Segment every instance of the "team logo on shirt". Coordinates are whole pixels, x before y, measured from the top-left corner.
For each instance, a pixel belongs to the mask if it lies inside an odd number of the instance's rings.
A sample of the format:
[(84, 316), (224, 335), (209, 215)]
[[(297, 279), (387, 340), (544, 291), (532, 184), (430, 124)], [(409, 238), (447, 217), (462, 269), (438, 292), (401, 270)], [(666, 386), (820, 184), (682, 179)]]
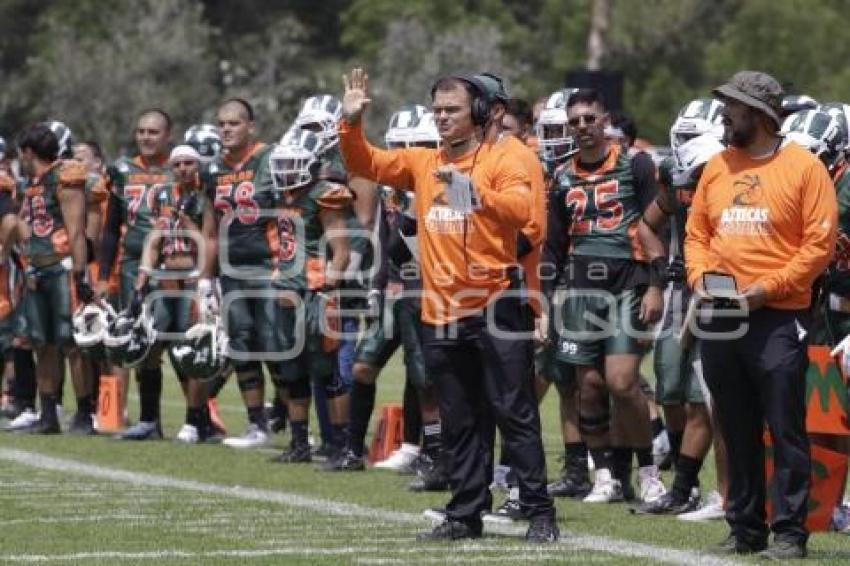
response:
[(444, 192), (440, 192), (433, 200), (425, 216), (425, 227), (427, 231), (442, 234), (471, 234), (474, 230), (474, 224), (468, 220), (464, 214), (449, 207)]
[(731, 235), (766, 235), (772, 233), (768, 208), (757, 206), (763, 201), (763, 191), (760, 177), (756, 174), (747, 174), (733, 183), (736, 193), (732, 201), (732, 206), (722, 210), (719, 231), (724, 234)]

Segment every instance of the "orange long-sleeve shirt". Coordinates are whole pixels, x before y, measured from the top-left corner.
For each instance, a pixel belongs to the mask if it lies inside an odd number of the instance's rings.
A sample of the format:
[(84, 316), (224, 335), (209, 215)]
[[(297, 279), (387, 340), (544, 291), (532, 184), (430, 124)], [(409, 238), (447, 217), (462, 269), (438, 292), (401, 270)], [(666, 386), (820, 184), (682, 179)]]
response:
[[(360, 124), (352, 125), (343, 120), (340, 125), (340, 147), (349, 173), (392, 187), (415, 191), (419, 249), (423, 280), (422, 321), (439, 326), (479, 312), (509, 285), (508, 268), (516, 264), (516, 241), (518, 231), (528, 223), (530, 218), (529, 197), (530, 184), (528, 172), (510, 151), (508, 144), (486, 144), (452, 160), (440, 149), (418, 148), (382, 150), (372, 146), (366, 141)], [(467, 216), (450, 209), (445, 193), (445, 185), (434, 176), (438, 166), (453, 164), (459, 172), (470, 175), (481, 196), (483, 208)]]
[(498, 143), (504, 143), (511, 154), (516, 156), (528, 172), (530, 184), (530, 221), (520, 230), (533, 248), (518, 260), (524, 271), (527, 285), (530, 294), (530, 303), (536, 314), (542, 313), (542, 306), (537, 299), (537, 295), (541, 290), (538, 270), (546, 233), (546, 184), (542, 165), (534, 150), (512, 135), (503, 135)]
[(739, 290), (759, 282), (767, 292), (767, 306), (780, 309), (802, 309), (809, 306), (813, 281), (828, 265), (834, 249), (837, 230), (837, 207), (835, 189), (825, 168), (817, 158), (796, 143), (788, 142), (770, 158), (754, 159), (735, 147), (725, 150), (708, 162), (700, 179), (686, 225), (685, 255), (689, 284), (693, 287), (707, 270), (734, 274)]

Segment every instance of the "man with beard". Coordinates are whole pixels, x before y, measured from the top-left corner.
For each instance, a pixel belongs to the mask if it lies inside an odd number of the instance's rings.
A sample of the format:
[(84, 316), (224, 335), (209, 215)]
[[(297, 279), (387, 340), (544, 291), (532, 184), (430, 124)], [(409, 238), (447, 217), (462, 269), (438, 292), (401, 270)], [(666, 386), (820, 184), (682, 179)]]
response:
[[(729, 478), (726, 517), (732, 531), (718, 551), (739, 554), (762, 553), (766, 558), (789, 559), (805, 557), (808, 532), (805, 527), (811, 466), (805, 423), (808, 312), (813, 281), (827, 268), (836, 242), (837, 208), (835, 191), (825, 166), (807, 150), (779, 135), (783, 89), (774, 78), (761, 72), (741, 71), (713, 92), (726, 104), (721, 117), (730, 146), (708, 162), (697, 188), (686, 228), (685, 252), (689, 285), (712, 306), (701, 313), (703, 373), (716, 407), (718, 421), (727, 445)], [(774, 544), (767, 549), (766, 498), (763, 434), (765, 421), (772, 435), (775, 463), (772, 529), (775, 533)], [(712, 313), (720, 287), (729, 291), (737, 312)]]

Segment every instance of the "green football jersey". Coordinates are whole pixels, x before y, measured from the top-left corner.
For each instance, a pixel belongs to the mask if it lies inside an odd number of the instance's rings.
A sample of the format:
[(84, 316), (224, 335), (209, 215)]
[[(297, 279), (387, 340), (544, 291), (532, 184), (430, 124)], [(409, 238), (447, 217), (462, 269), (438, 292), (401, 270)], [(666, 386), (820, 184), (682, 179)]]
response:
[(140, 156), (132, 158), (122, 157), (108, 170), (110, 190), (119, 199), (122, 222), (126, 227), (126, 232), (123, 238), (123, 258), (141, 258), (145, 239), (152, 229), (153, 223), (152, 213), (154, 196), (160, 185), (173, 182), (173, 175), (167, 163), (149, 164)]
[(86, 172), (82, 164), (75, 161), (58, 161), (39, 178), (31, 179), (29, 185), (24, 192), (22, 215), (31, 230), (29, 245), (29, 257), (48, 257), (53, 256), (60, 258), (70, 255), (70, 244), (59, 201), (59, 193), (64, 190), (85, 190)]
[(642, 215), (642, 204), (636, 189), (636, 181), (631, 158), (612, 146), (603, 163), (595, 171), (586, 171), (582, 169), (576, 156), (557, 172), (554, 202), (563, 207), (571, 219), (569, 230), (571, 255), (644, 260), (644, 255), (637, 237), (637, 225)]
[(203, 176), (204, 191), (213, 202), (220, 225), (220, 258), (227, 258), (232, 265), (258, 266), (271, 267), (278, 243), (276, 228), (275, 209), (277, 198), (269, 166), (269, 155), (273, 146), (256, 143), (239, 162), (233, 162), (221, 155), (212, 162)]
[(319, 215), (323, 208), (334, 210), (344, 210), (349, 209), (353, 194), (343, 185), (326, 181), (319, 181), (311, 185), (284, 193), (281, 198), (278, 225), (280, 237), (280, 265), (281, 279), (279, 283), (281, 288), (296, 290), (314, 290), (321, 287), (324, 280), (325, 260), (326, 250), (322, 248), (324, 229)]

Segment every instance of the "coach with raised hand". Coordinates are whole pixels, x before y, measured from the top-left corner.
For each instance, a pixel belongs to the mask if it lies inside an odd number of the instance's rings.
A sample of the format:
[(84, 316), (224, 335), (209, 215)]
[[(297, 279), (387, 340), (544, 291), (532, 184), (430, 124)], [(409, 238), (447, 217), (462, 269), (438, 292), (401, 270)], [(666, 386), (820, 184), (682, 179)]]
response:
[(387, 185), (414, 190), (423, 284), (422, 312), (424, 360), (437, 388), (452, 495), (444, 522), (420, 536), (419, 540), (450, 540), (481, 537), (481, 515), (492, 503), (488, 487), (488, 431), (495, 420), (512, 456), (519, 483), (522, 509), (531, 522), (525, 538), (534, 542), (554, 542), (558, 537), (553, 504), (546, 491), (545, 463), (536, 404), (527, 378), (532, 362), (531, 321), (522, 300), (522, 280), (517, 271), (517, 234), (529, 220), (530, 181), (526, 168), (501, 144), (481, 143), (488, 128), (495, 127), (489, 109), (496, 93), (474, 76), (450, 76), (439, 79), (432, 87), (432, 109), (443, 144), (440, 149), (418, 148), (380, 150), (370, 145), (364, 137), (361, 117), (368, 103), (366, 74), (359, 68), (344, 78), (343, 120), (340, 129), (340, 147), (350, 173)]
[[(712, 317), (702, 330), (713, 333), (702, 340), (702, 362), (705, 379), (710, 389), (728, 451), (729, 481), (726, 516), (732, 532), (719, 551), (741, 554), (760, 552), (766, 558), (789, 559), (805, 557), (808, 534), (805, 526), (811, 466), (805, 423), (808, 312), (813, 282), (828, 265), (836, 241), (837, 209), (835, 190), (823, 164), (807, 150), (780, 137), (782, 88), (774, 78), (762, 72), (741, 71), (713, 92), (724, 102), (723, 121), (728, 148), (708, 161), (696, 191), (686, 229), (685, 253), (689, 284), (702, 296), (710, 299), (737, 293), (741, 311), (733, 318)], [(765, 422), (770, 430), (774, 448), (773, 522), (774, 544), (767, 548), (766, 497), (763, 433)]]

